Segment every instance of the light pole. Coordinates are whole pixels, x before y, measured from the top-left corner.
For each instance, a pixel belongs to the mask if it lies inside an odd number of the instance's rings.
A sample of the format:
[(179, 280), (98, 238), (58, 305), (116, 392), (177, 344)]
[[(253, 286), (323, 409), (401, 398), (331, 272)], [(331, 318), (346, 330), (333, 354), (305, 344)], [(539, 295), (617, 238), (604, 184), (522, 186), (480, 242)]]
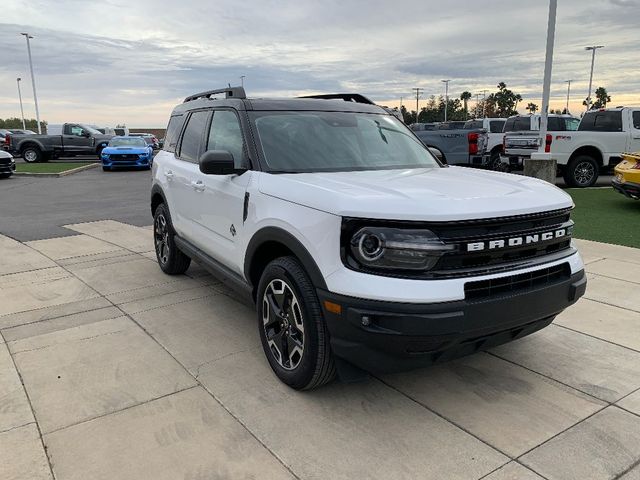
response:
[(40, 134), (42, 133), (41, 128), (37, 98), (35, 80), (33, 70), (32, 58), (31, 53), (30, 44), (29, 39), (35, 38), (27, 33), (21, 33), (21, 35), (25, 36), (27, 45), (30, 70), (31, 76), (35, 107), (38, 132)]
[(569, 109), (570, 91), (570, 86), (572, 81), (571, 79), (564, 82), (568, 84), (567, 91), (566, 108), (566, 112), (567, 114), (569, 113)]
[(416, 118), (415, 123), (418, 123), (419, 111), (419, 98), (420, 94), (424, 89), (420, 87), (416, 87), (411, 90), (415, 91), (416, 95)]
[(17, 82), (17, 86), (18, 90), (20, 107), (21, 111), (21, 115), (23, 130), (26, 130), (26, 127), (24, 115), (23, 106), (21, 94), (20, 83), (21, 79), (19, 76), (16, 80)]
[(545, 153), (549, 103), (553, 56), (557, 5), (557, 0), (550, 0), (549, 7), (545, 62), (543, 82), (542, 102), (540, 124), (540, 130), (539, 128), (540, 137), (538, 153)]
[(590, 72), (590, 76), (588, 93), (587, 102), (587, 112), (591, 107), (591, 98), (592, 82), (594, 66), (595, 57), (595, 53), (597, 49), (604, 48), (604, 45), (597, 45), (595, 46), (585, 47), (585, 50), (589, 51), (590, 49), (592, 52), (591, 67)]
[(445, 105), (444, 118), (444, 122), (448, 121), (447, 120), (448, 100), (448, 85), (450, 81), (450, 79), (444, 79), (446, 80), (441, 80), (441, 82), (445, 83)]
[(483, 117), (484, 119), (486, 116), (486, 94), (487, 90), (483, 90), (483, 107), (482, 111)]
[(245, 86), (244, 85), (244, 78), (246, 77), (245, 75), (241, 75), (240, 77), (241, 83), (241, 87)]
[(475, 111), (476, 109), (475, 116), (477, 119), (479, 116), (479, 93), (476, 93), (476, 106)]

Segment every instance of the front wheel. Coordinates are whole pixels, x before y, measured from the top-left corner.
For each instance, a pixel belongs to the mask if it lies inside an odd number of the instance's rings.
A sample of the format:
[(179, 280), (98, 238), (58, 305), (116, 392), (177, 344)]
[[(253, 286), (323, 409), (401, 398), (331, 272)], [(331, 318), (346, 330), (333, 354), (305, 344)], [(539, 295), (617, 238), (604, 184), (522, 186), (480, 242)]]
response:
[(160, 204), (156, 209), (154, 213), (154, 244), (158, 263), (162, 271), (170, 275), (174, 275), (183, 274), (189, 268), (191, 259), (181, 251), (180, 251), (175, 243), (175, 232), (172, 226), (169, 211), (165, 204)]
[(586, 155), (578, 155), (568, 163), (563, 172), (564, 179), (567, 186), (580, 188), (589, 187), (596, 183), (599, 173), (599, 166), (595, 159)]
[(273, 371), (282, 382), (295, 389), (304, 390), (316, 388), (330, 382), (335, 376), (335, 365), (329, 342), (329, 335), (315, 290), (306, 272), (295, 257), (287, 256), (278, 258), (269, 263), (263, 273), (259, 283), (257, 298), (258, 322), (260, 336), (264, 352)]

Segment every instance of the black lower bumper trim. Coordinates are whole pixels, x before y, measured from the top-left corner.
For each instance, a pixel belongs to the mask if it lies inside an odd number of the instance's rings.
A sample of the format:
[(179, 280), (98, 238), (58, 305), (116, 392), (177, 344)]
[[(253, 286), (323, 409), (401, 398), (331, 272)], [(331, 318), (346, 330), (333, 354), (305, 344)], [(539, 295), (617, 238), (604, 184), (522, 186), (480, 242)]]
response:
[(550, 324), (557, 315), (580, 298), (586, 290), (586, 277), (583, 270), (554, 283), (523, 291), (480, 299), (428, 304), (412, 304), (366, 300), (343, 296), (321, 290), (317, 291), (323, 306), (325, 300), (341, 305), (342, 311), (338, 314), (325, 310), (324, 314), (330, 333), (334, 354), (366, 370), (376, 373), (400, 371), (444, 361), (496, 346), (530, 334)]
[(612, 186), (615, 190), (624, 195), (630, 198), (636, 199), (640, 199), (640, 184), (631, 182), (621, 182), (615, 179), (612, 182)]

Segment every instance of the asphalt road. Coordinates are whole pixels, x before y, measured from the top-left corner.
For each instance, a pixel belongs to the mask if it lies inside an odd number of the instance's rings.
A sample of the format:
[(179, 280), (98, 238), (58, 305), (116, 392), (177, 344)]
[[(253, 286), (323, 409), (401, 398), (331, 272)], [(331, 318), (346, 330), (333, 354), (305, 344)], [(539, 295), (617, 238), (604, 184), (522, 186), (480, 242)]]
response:
[[(62, 225), (90, 221), (110, 219), (141, 226), (152, 224), (149, 206), (149, 195), (151, 180), (149, 171), (125, 171), (103, 172), (99, 167), (68, 176), (56, 178), (39, 178), (15, 176), (0, 181), (0, 233), (21, 241), (26, 241), (72, 235), (76, 233), (61, 227)], [(612, 176), (602, 176), (598, 182), (598, 186), (609, 186)], [(62, 162), (96, 160), (92, 157), (78, 157), (73, 159), (60, 159)], [(561, 178), (558, 178), (558, 186), (564, 186)]]

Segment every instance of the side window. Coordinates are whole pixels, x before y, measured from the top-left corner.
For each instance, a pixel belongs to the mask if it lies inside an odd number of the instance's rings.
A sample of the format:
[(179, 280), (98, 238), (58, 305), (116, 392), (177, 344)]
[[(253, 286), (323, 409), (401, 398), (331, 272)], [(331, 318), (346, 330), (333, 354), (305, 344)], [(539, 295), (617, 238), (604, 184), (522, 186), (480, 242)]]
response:
[(218, 110), (214, 112), (208, 137), (207, 150), (225, 150), (230, 152), (233, 156), (236, 166), (243, 166), (245, 162), (244, 146), (241, 128), (238, 118), (234, 112), (227, 110)]
[(504, 127), (505, 121), (490, 121), (490, 133), (502, 133)]
[(580, 125), (579, 130), (596, 131), (602, 131), (617, 132), (622, 131), (622, 116), (621, 111), (604, 111), (591, 114), (586, 114)]
[(531, 117), (527, 116), (522, 116), (524, 117), (517, 117), (513, 128), (514, 131), (526, 131), (531, 130)]
[(197, 163), (199, 156), (203, 135), (210, 111), (206, 110), (194, 111), (189, 118), (188, 122), (183, 134), (180, 147), (180, 152), (179, 156), (181, 160), (187, 161), (193, 163)]
[(548, 131), (561, 131), (565, 130), (564, 125), (564, 120), (558, 117), (548, 117)]
[(635, 111), (632, 113), (633, 127), (633, 128), (638, 129), (640, 130), (640, 111)]
[(184, 121), (183, 115), (177, 115), (171, 117), (167, 127), (163, 149), (167, 151), (175, 153), (179, 137), (180, 132), (182, 128)]
[(84, 132), (83, 128), (77, 125), (72, 125), (71, 128), (71, 135), (78, 136), (82, 136), (83, 132)]

